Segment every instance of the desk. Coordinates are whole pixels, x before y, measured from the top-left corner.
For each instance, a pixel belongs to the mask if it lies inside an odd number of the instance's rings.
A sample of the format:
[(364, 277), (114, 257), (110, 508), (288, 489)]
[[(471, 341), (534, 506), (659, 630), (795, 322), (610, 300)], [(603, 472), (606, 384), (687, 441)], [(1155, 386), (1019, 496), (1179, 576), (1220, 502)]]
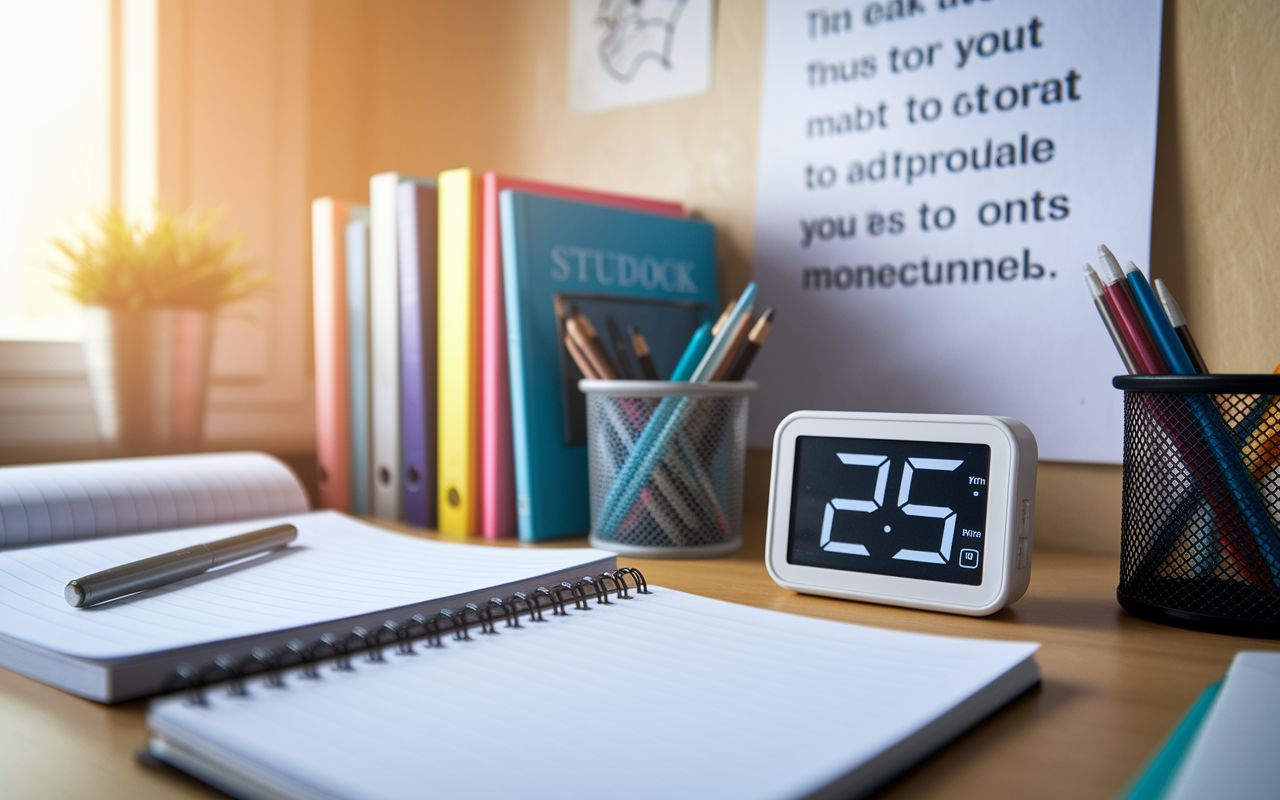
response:
[[(991, 617), (976, 619), (798, 595), (775, 586), (763, 567), (764, 519), (746, 520), (746, 547), (736, 557), (704, 561), (619, 560), (642, 570), (651, 583), (754, 606), (843, 621), (930, 633), (1039, 641), (1043, 684), (881, 792), (879, 798), (1114, 798), (1210, 682), (1219, 678), (1238, 649), (1280, 649), (1280, 643), (1185, 631), (1146, 622), (1121, 611), (1114, 598), (1119, 566), (1116, 558), (1036, 551), (1031, 586), (1023, 600)], [(145, 740), (144, 701), (110, 707), (83, 700), (0, 669), (0, 793), (13, 798), (207, 798), (223, 796), (181, 775), (153, 771), (135, 764), (131, 755)]]

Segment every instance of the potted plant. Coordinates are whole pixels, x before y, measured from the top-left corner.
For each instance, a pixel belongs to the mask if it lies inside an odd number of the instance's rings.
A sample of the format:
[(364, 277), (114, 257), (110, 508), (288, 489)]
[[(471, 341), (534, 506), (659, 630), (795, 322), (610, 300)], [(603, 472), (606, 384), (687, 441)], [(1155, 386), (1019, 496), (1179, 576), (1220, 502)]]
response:
[(55, 267), (65, 280), (65, 292), (84, 305), (83, 353), (100, 436), (110, 455), (146, 455), (194, 451), (201, 447), (205, 399), (214, 316), (225, 305), (247, 297), (268, 283), (268, 277), (253, 270), (249, 262), (233, 258), (241, 239), (216, 239), (213, 232), (222, 215), (208, 212), (170, 213), (157, 208), (147, 221), (131, 220), (115, 207), (98, 216), (94, 228), (74, 241), (54, 240), (68, 263)]

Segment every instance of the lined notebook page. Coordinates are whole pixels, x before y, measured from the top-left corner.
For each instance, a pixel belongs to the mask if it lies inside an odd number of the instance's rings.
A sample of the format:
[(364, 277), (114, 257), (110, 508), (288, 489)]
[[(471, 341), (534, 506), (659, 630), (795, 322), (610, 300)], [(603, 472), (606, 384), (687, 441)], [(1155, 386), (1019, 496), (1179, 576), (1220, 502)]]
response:
[[(542, 550), (482, 547), (426, 540), (384, 531), (332, 511), (166, 532), (0, 551), (0, 633), (71, 655), (100, 659), (116, 658), (285, 629), (389, 609), (511, 582), (609, 558), (613, 555), (589, 548)], [(87, 608), (71, 608), (62, 592), (68, 581), (112, 566), (284, 522), (296, 525), (299, 535), (293, 547), (233, 564), (173, 584)]]
[(291, 797), (378, 798), (435, 797), (551, 797), (598, 794), (642, 798), (770, 798), (806, 796), (933, 720), (1032, 655), (1035, 644), (943, 638), (873, 629), (764, 611), (655, 587), (653, 594), (510, 629), (401, 656), (388, 647), (384, 664), (357, 659), (348, 673), (325, 666), (314, 681), (289, 673), (282, 689), (251, 681), (245, 698), (210, 689), (207, 707), (187, 705), (180, 696), (153, 702), (149, 716), (152, 730), (192, 751), (239, 762), (244, 771), (275, 773), (270, 784)]
[(210, 524), (304, 512), (310, 508), (306, 493), (291, 470), (276, 458), (260, 453), (222, 453), (50, 464), (0, 468), (0, 547), (20, 546)]

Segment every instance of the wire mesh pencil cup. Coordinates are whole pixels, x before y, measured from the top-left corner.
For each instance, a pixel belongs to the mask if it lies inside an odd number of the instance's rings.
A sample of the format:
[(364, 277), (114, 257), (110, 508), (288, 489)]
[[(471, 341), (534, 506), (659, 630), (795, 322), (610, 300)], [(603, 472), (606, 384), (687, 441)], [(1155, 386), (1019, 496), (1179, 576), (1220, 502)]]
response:
[(749, 395), (757, 386), (752, 381), (697, 383), (662, 381), (625, 381), (583, 380), (578, 384), (586, 397), (591, 522), (590, 544), (620, 553), (655, 558), (691, 558), (727, 555), (741, 548), (741, 514)]
[(1117, 596), (1121, 605), (1135, 615), (1169, 624), (1238, 635), (1280, 637), (1280, 375), (1196, 375), (1192, 376), (1120, 376), (1112, 384), (1125, 392), (1125, 423), (1121, 573)]

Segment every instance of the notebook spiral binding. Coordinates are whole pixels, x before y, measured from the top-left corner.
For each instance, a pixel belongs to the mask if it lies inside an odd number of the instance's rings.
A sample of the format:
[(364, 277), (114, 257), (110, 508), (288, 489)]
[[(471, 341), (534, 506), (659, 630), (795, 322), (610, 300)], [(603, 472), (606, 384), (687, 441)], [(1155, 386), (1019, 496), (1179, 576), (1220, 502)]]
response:
[(414, 654), (414, 644), (425, 639), (427, 647), (441, 647), (449, 633), (457, 640), (471, 640), (470, 629), (478, 625), (482, 634), (498, 634), (497, 622), (505, 620), (505, 627), (520, 628), (520, 615), (528, 614), (528, 622), (544, 622), (543, 612), (550, 610), (553, 616), (567, 615), (567, 606), (589, 611), (592, 598), (599, 605), (609, 605), (611, 592), (618, 599), (634, 599), (630, 593), (651, 594), (642, 572), (626, 566), (614, 571), (585, 577), (575, 583), (563, 582), (552, 588), (539, 587), (530, 594), (518, 591), (505, 599), (494, 597), (482, 605), (469, 603), (459, 610), (443, 608), (432, 616), (417, 614), (403, 621), (387, 620), (380, 628), (355, 627), (344, 634), (327, 633), (309, 643), (295, 638), (276, 650), (260, 647), (241, 657), (223, 653), (203, 668), (188, 663), (177, 667), (175, 689), (187, 691), (187, 704), (206, 705), (205, 688), (210, 684), (226, 681), (228, 693), (234, 696), (248, 695), (244, 682), (251, 677), (265, 677), (267, 687), (283, 688), (286, 670), (299, 668), (301, 679), (318, 679), (320, 662), (332, 659), (336, 670), (352, 670), (352, 658), (365, 653), (369, 662), (384, 662), (383, 649), (394, 646), (400, 654)]

